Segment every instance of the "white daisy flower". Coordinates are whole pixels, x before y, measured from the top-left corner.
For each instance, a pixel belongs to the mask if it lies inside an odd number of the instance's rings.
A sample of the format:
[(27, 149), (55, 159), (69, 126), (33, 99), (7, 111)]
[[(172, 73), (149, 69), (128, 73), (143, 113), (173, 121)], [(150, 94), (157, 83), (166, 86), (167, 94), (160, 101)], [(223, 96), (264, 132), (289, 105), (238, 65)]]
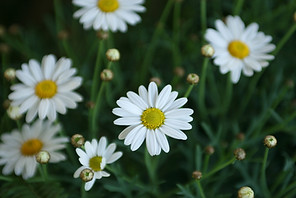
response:
[(32, 126), (26, 125), (28, 124), (23, 125), (21, 132), (16, 129), (10, 133), (6, 133), (1, 136), (2, 143), (0, 145), (0, 165), (5, 165), (1, 172), (5, 175), (7, 175), (13, 172), (17, 175), (22, 175), (23, 179), (27, 179), (35, 175), (36, 168), (38, 163), (37, 162), (35, 156), (39, 151), (43, 150), (49, 152), (50, 156), (49, 162), (56, 163), (60, 161), (65, 160), (65, 155), (57, 151), (66, 147), (65, 143), (69, 140), (65, 137), (54, 137), (61, 129), (61, 125), (54, 125), (49, 121), (37, 120)]
[(104, 170), (106, 164), (110, 164), (114, 162), (119, 159), (122, 155), (122, 152), (114, 152), (116, 148), (116, 144), (112, 143), (106, 148), (107, 144), (107, 140), (105, 137), (101, 137), (98, 144), (97, 139), (93, 139), (91, 142), (87, 141), (86, 140), (84, 147), (85, 147), (85, 151), (79, 148), (76, 148), (76, 153), (78, 154), (80, 163), (83, 165), (74, 172), (74, 178), (78, 178), (81, 172), (85, 169), (91, 169), (94, 173), (94, 174), (93, 178), (89, 181), (85, 183), (85, 189), (86, 191), (90, 190), (95, 182), (96, 179), (100, 179), (103, 177), (108, 177), (111, 175), (105, 171)]
[(80, 18), (80, 23), (82, 23), (85, 29), (89, 29), (92, 27), (96, 30), (101, 30), (106, 31), (110, 30), (113, 32), (119, 31), (124, 32), (127, 30), (127, 23), (131, 25), (135, 25), (137, 23), (141, 21), (141, 19), (139, 15), (134, 12), (144, 12), (146, 8), (141, 5), (145, 0), (73, 0), (73, 4), (82, 8), (75, 12), (74, 15), (75, 18)]
[(267, 54), (275, 49), (275, 45), (269, 43), (273, 37), (266, 35), (262, 32), (258, 32), (259, 26), (257, 23), (253, 23), (246, 27), (243, 22), (239, 16), (227, 16), (225, 25), (221, 20), (216, 20), (215, 24), (217, 29), (218, 30), (211, 29), (207, 29), (205, 36), (206, 40), (213, 46), (215, 50), (214, 57), (214, 63), (220, 67), (220, 72), (224, 74), (230, 71), (231, 73), (231, 78), (233, 83), (238, 83), (242, 71), (245, 76), (252, 76), (255, 71), (260, 72), (263, 67), (267, 67), (269, 64), (268, 60), (274, 59), (273, 55)]
[(25, 121), (30, 122), (35, 118), (38, 113), (40, 119), (44, 119), (46, 117), (53, 122), (56, 118), (56, 111), (62, 114), (66, 114), (66, 108), (75, 109), (77, 106), (76, 102), (82, 101), (82, 96), (72, 91), (81, 85), (82, 81), (82, 77), (72, 77), (76, 72), (76, 68), (70, 68), (72, 63), (70, 59), (66, 58), (61, 58), (56, 62), (55, 55), (48, 55), (43, 57), (41, 65), (35, 59), (31, 59), (28, 64), (22, 64), (22, 70), (16, 70), (16, 76), (22, 83), (11, 86), (12, 93), (8, 96), (12, 103), (13, 106), (20, 106), (19, 114), (27, 112)]
[(115, 120), (113, 124), (120, 125), (131, 125), (120, 133), (118, 138), (122, 140), (124, 139), (124, 145), (131, 145), (131, 150), (134, 151), (140, 147), (146, 138), (146, 146), (148, 151), (151, 156), (160, 154), (162, 148), (166, 154), (170, 149), (166, 135), (175, 139), (186, 140), (187, 136), (180, 130), (189, 130), (193, 127), (188, 123), (194, 119), (190, 116), (193, 112), (193, 110), (189, 108), (180, 108), (187, 102), (187, 98), (182, 98), (175, 100), (178, 94), (176, 91), (172, 91), (171, 85), (165, 86), (159, 94), (156, 83), (154, 82), (150, 82), (148, 92), (144, 86), (140, 86), (138, 91), (139, 95), (131, 91), (127, 92), (127, 97), (122, 97), (116, 102), (120, 108), (114, 108), (112, 112), (116, 115), (122, 117)]

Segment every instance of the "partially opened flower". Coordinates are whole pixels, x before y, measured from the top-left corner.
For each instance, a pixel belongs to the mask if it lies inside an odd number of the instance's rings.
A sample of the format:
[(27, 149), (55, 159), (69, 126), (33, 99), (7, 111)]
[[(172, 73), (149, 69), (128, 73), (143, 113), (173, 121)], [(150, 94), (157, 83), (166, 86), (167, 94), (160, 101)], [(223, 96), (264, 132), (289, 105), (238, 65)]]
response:
[(72, 77), (76, 72), (76, 68), (71, 68), (71, 60), (66, 58), (61, 58), (56, 62), (55, 56), (49, 55), (43, 57), (41, 65), (35, 59), (31, 59), (28, 64), (22, 64), (22, 70), (16, 70), (16, 76), (22, 83), (11, 86), (12, 92), (9, 96), (13, 106), (20, 106), (19, 114), (27, 112), (25, 121), (30, 122), (35, 118), (38, 113), (40, 119), (44, 119), (46, 117), (53, 122), (56, 118), (56, 112), (63, 114), (65, 114), (67, 108), (76, 108), (76, 102), (82, 101), (82, 97), (73, 91), (75, 89), (81, 85), (82, 81), (82, 77)]
[(137, 23), (141, 21), (141, 19), (139, 15), (134, 12), (144, 12), (146, 8), (142, 6), (144, 0), (73, 0), (73, 4), (82, 7), (82, 8), (75, 12), (74, 15), (75, 18), (80, 18), (80, 23), (83, 23), (84, 29), (88, 29), (92, 27), (96, 30), (101, 30), (106, 31), (110, 30), (113, 32), (119, 31), (124, 32), (127, 30), (127, 23), (131, 25), (135, 25)]
[(259, 27), (257, 23), (253, 23), (246, 27), (240, 17), (236, 16), (227, 16), (225, 25), (221, 20), (216, 20), (215, 24), (217, 29), (218, 30), (211, 29), (207, 29), (205, 36), (206, 40), (213, 46), (215, 50), (214, 57), (214, 63), (220, 67), (220, 72), (224, 74), (231, 71), (231, 78), (233, 83), (238, 83), (242, 71), (245, 76), (252, 76), (255, 71), (260, 72), (263, 67), (267, 67), (270, 63), (268, 61), (273, 59), (275, 56), (267, 54), (275, 49), (275, 45), (270, 44), (272, 37), (264, 34), (263, 32), (258, 32)]
[(13, 172), (17, 175), (21, 175), (25, 179), (32, 177), (36, 171), (37, 163), (35, 155), (41, 151), (41, 150), (46, 151), (50, 154), (50, 163), (56, 163), (62, 160), (65, 160), (65, 155), (58, 151), (66, 147), (65, 143), (68, 142), (68, 138), (64, 137), (55, 137), (61, 128), (59, 124), (58, 125), (54, 125), (49, 121), (38, 120), (31, 126), (24, 124), (20, 132), (16, 129), (10, 133), (6, 133), (1, 136), (2, 143), (0, 145), (0, 165), (5, 165), (1, 172), (5, 175), (7, 175)]
[(188, 136), (180, 130), (189, 130), (193, 127), (188, 123), (194, 119), (190, 116), (193, 112), (193, 110), (189, 108), (180, 108), (187, 102), (187, 98), (182, 98), (175, 100), (178, 94), (176, 91), (172, 91), (171, 85), (165, 86), (159, 94), (156, 83), (152, 81), (149, 85), (148, 90), (143, 86), (139, 86), (139, 95), (131, 91), (127, 92), (127, 97), (122, 97), (116, 102), (121, 108), (114, 108), (112, 112), (116, 115), (122, 117), (115, 120), (113, 124), (120, 125), (130, 125), (119, 134), (119, 139), (124, 140), (124, 145), (131, 145), (131, 150), (134, 151), (138, 149), (146, 138), (146, 146), (148, 151), (151, 156), (160, 154), (161, 149), (168, 153), (170, 149), (166, 135), (167, 136), (182, 140), (186, 140)]
[(100, 179), (103, 177), (107, 177), (111, 175), (105, 171), (104, 170), (106, 164), (110, 164), (114, 162), (119, 159), (122, 155), (122, 152), (114, 152), (116, 148), (116, 144), (115, 143), (111, 143), (111, 144), (107, 146), (107, 140), (105, 137), (101, 137), (98, 144), (97, 139), (93, 139), (91, 142), (87, 141), (85, 143), (85, 151), (80, 148), (76, 148), (76, 153), (78, 154), (80, 163), (83, 165), (74, 172), (74, 178), (78, 178), (83, 170), (88, 169), (92, 170), (94, 173), (94, 175), (91, 180), (86, 182), (85, 185), (85, 190), (87, 191), (91, 189), (94, 184), (96, 179)]

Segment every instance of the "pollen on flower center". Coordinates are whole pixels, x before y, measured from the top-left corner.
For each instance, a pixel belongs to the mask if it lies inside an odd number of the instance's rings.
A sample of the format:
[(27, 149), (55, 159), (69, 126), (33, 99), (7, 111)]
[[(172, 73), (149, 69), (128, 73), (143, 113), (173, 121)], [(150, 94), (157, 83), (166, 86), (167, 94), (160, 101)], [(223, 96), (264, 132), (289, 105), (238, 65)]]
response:
[(100, 9), (101, 10), (104, 12), (112, 12), (118, 9), (119, 8), (119, 4), (118, 0), (99, 0), (97, 4), (97, 5)]
[(47, 98), (51, 98), (55, 95), (57, 91), (57, 87), (56, 83), (50, 80), (44, 80), (40, 82), (36, 85), (35, 89), (35, 93), (38, 97), (42, 99)]
[(28, 140), (22, 144), (21, 149), (21, 151), (22, 155), (27, 156), (31, 156), (36, 154), (42, 149), (43, 145), (43, 143), (38, 139), (30, 139)]
[(164, 122), (165, 118), (164, 113), (160, 110), (156, 108), (148, 108), (142, 113), (141, 118), (142, 123), (146, 128), (151, 129), (155, 129), (160, 127)]
[(233, 40), (233, 41), (229, 43), (228, 48), (229, 53), (234, 57), (241, 59), (242, 59), (248, 56), (250, 51), (249, 52), (249, 47), (244, 43), (238, 40)]
[(96, 157), (92, 157), (89, 161), (89, 167), (94, 171), (101, 171), (101, 167), (102, 157), (100, 156), (94, 156)]

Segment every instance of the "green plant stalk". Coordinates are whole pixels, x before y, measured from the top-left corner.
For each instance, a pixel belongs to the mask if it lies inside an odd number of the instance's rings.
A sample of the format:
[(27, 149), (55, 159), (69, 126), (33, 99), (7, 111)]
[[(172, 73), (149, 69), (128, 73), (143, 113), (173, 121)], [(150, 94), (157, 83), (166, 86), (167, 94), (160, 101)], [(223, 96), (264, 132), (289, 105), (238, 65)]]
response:
[(80, 187), (81, 198), (87, 198), (87, 194), (84, 187), (85, 183), (85, 182), (82, 181), (81, 188)]
[(203, 165), (203, 168), (202, 173), (206, 173), (206, 170), (207, 172), (209, 162), (210, 156), (211, 155), (207, 154), (206, 153)]
[[(76, 156), (75, 158), (74, 155), (73, 147), (70, 147), (70, 144), (66, 144), (66, 150), (68, 154), (72, 164), (77, 165), (78, 165), (77, 162)], [(62, 129), (60, 132), (60, 135), (63, 137), (67, 137), (67, 136)]]
[(42, 170), (44, 174), (45, 181), (49, 180), (48, 179), (47, 165), (45, 164), (41, 164)]
[(180, 53), (181, 55), (178, 45), (179, 47), (180, 33), (180, 29), (181, 31), (180, 24), (180, 16), (181, 6), (181, 2), (177, 1), (175, 1), (175, 3), (173, 15), (173, 46), (172, 50), (173, 54), (172, 59), (173, 57), (173, 66), (176, 67), (181, 65), (181, 58)]
[(282, 39), (281, 39), (277, 45), (275, 50), (274, 50), (272, 54), (275, 56), (276, 56), (285, 44), (293, 34), (296, 30), (296, 23), (294, 23), (286, 33)]
[(234, 15), (240, 15), (240, 13), (244, 3), (244, 0), (237, 0), (237, 2), (234, 9), (233, 14)]
[(188, 97), (190, 94), (194, 86), (194, 84), (190, 84), (184, 96), (185, 98), (189, 98)]
[[(287, 193), (292, 190), (295, 190), (296, 188), (296, 181), (292, 183), (284, 189), (283, 189), (274, 197), (277, 198), (281, 198)], [(288, 195), (287, 197), (289, 197)]]
[(225, 95), (224, 99), (223, 108), (221, 108), (221, 113), (224, 117), (224, 115), (228, 110), (231, 103), (233, 89), (233, 85), (231, 79), (231, 74), (229, 73), (227, 80)]
[(203, 178), (206, 178), (221, 170), (229, 165), (234, 163), (236, 160), (236, 159), (234, 156), (232, 159), (224, 163), (219, 165), (211, 171), (204, 176)]
[(205, 194), (204, 193), (203, 189), (201, 185), (200, 180), (196, 180), (197, 185), (199, 190), (199, 193), (202, 198), (206, 198)]
[(208, 58), (204, 58), (203, 64), (202, 67), (202, 72), (200, 78), (199, 88), (198, 103), (200, 114), (203, 119), (206, 117), (207, 111), (206, 113), (205, 98), (205, 85), (207, 72), (207, 68), (209, 60)]
[(13, 178), (7, 177), (0, 175), (0, 180), (5, 181), (12, 182), (13, 180)]
[(200, 10), (201, 26), (201, 31), (203, 39), (202, 39), (204, 42), (204, 36), (203, 36), (205, 33), (207, 25), (207, 19), (206, 14), (207, 16), (206, 1), (208, 0), (201, 0)]
[(280, 131), (292, 120), (296, 118), (296, 111), (289, 116), (289, 117), (284, 120), (279, 124), (271, 127), (264, 131), (263, 132), (264, 135), (273, 134), (276, 132)]
[(44, 182), (46, 182), (46, 178), (43, 168), (41, 164), (36, 165), (38, 166), (38, 169), (41, 176)]
[(141, 83), (144, 83), (146, 79), (149, 66), (152, 60), (153, 56), (156, 46), (158, 39), (163, 30), (163, 26), (168, 17), (170, 11), (174, 1), (172, 0), (168, 0), (163, 12), (161, 16), (155, 31), (154, 32), (150, 43), (148, 47), (146, 55), (145, 55), (143, 63), (141, 67), (141, 72), (139, 76), (141, 78), (139, 79)]
[(150, 180), (154, 188), (153, 189), (153, 194), (158, 195), (158, 183), (157, 174), (156, 176), (157, 171), (158, 159), (155, 157), (150, 156), (147, 149), (145, 149), (145, 163), (148, 173)]
[(265, 197), (271, 197), (270, 194), (270, 192), (269, 192), (266, 180), (266, 165), (268, 156), (269, 148), (267, 148), (266, 147), (265, 152), (262, 164), (261, 171), (261, 186)]

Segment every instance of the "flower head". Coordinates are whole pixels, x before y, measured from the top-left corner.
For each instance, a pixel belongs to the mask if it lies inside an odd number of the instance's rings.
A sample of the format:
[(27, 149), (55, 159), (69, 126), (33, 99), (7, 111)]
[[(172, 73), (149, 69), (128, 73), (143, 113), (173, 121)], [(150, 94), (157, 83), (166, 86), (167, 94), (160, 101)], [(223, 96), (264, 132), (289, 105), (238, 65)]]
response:
[(87, 141), (85, 143), (85, 151), (80, 148), (76, 148), (76, 153), (78, 154), (80, 163), (83, 165), (74, 172), (74, 178), (78, 178), (81, 174), (81, 172), (85, 169), (89, 169), (93, 171), (94, 175), (91, 180), (86, 182), (85, 185), (85, 190), (87, 191), (91, 189), (96, 179), (100, 179), (103, 177), (107, 177), (111, 175), (105, 171), (104, 170), (106, 164), (110, 164), (114, 162), (119, 159), (122, 155), (122, 152), (114, 152), (116, 148), (116, 144), (115, 143), (111, 143), (111, 144), (107, 146), (107, 140), (105, 137), (101, 137), (98, 144), (97, 139), (93, 139), (91, 142)]
[(156, 83), (152, 81), (149, 85), (148, 90), (143, 86), (139, 86), (139, 95), (131, 91), (127, 92), (127, 97), (122, 97), (116, 102), (120, 108), (114, 108), (112, 112), (116, 115), (122, 117), (115, 120), (113, 124), (120, 125), (130, 125), (119, 134), (119, 139), (124, 140), (124, 145), (131, 145), (131, 150), (134, 151), (138, 149), (146, 138), (146, 146), (150, 155), (160, 155), (161, 149), (168, 153), (170, 149), (166, 135), (176, 139), (186, 140), (187, 136), (180, 130), (189, 130), (193, 127), (188, 123), (194, 119), (190, 116), (194, 111), (189, 108), (180, 108), (187, 102), (187, 98), (182, 98), (175, 100), (178, 94), (176, 91), (172, 91), (171, 85), (165, 86), (159, 94)]
[(46, 117), (53, 122), (56, 118), (56, 111), (62, 114), (66, 114), (66, 108), (76, 108), (76, 102), (82, 101), (82, 97), (73, 91), (75, 89), (81, 85), (82, 79), (81, 77), (73, 77), (77, 70), (71, 67), (71, 60), (66, 58), (61, 58), (56, 62), (54, 55), (48, 55), (43, 57), (41, 65), (35, 60), (31, 59), (28, 64), (22, 64), (22, 70), (16, 70), (16, 76), (22, 83), (11, 86), (12, 92), (9, 96), (13, 106), (20, 106), (20, 114), (27, 112), (26, 117), (26, 122), (31, 122), (36, 116), (38, 112), (39, 119), (43, 119)]
[(101, 30), (106, 31), (110, 30), (113, 32), (119, 31), (124, 32), (128, 29), (126, 23), (134, 25), (142, 20), (139, 15), (134, 12), (144, 12), (146, 8), (142, 6), (144, 0), (73, 0), (73, 4), (82, 8), (75, 12), (74, 15), (75, 18), (80, 18), (80, 23), (83, 23), (84, 29), (88, 29), (92, 27), (96, 30)]
[(10, 133), (6, 133), (1, 136), (2, 143), (0, 145), (0, 165), (5, 165), (1, 172), (5, 175), (7, 175), (14, 171), (15, 175), (22, 175), (23, 179), (27, 179), (33, 176), (36, 170), (37, 165), (36, 156), (40, 151), (45, 150), (50, 154), (50, 158), (49, 162), (56, 163), (60, 161), (65, 159), (65, 155), (57, 151), (66, 147), (65, 143), (69, 140), (65, 137), (54, 137), (61, 129), (60, 125), (54, 125), (49, 121), (38, 120), (30, 126), (26, 124), (22, 126), (21, 132), (15, 129)]
[(257, 23), (253, 23), (246, 27), (245, 25), (239, 16), (227, 16), (225, 25), (221, 20), (216, 20), (216, 26), (217, 30), (211, 29), (207, 29), (205, 36), (206, 40), (213, 46), (215, 50), (214, 56), (214, 63), (220, 67), (220, 72), (224, 74), (231, 71), (231, 78), (233, 83), (238, 83), (242, 71), (245, 76), (252, 76), (255, 71), (260, 72), (263, 67), (267, 67), (269, 65), (268, 60), (272, 60), (275, 56), (267, 54), (275, 49), (275, 45), (269, 43), (273, 37), (265, 35), (263, 32), (258, 32), (259, 27)]
[(254, 198), (254, 192), (250, 187), (246, 186), (242, 187), (241, 187), (238, 192), (238, 198)]

